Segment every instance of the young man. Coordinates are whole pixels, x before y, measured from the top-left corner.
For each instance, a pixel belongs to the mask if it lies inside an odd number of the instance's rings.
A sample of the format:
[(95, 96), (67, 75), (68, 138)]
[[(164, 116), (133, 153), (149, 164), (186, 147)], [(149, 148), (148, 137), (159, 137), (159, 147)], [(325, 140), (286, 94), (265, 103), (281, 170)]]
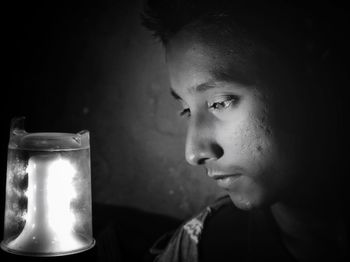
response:
[(276, 4), (272, 6), (254, 3), (238, 4), (233, 1), (154, 1), (150, 0), (145, 10), (143, 23), (160, 38), (165, 48), (166, 58), (173, 95), (183, 107), (181, 115), (189, 120), (185, 154), (189, 164), (205, 166), (208, 176), (216, 180), (218, 185), (226, 190), (229, 197), (221, 199), (178, 229), (169, 239), (164, 238), (154, 247), (159, 251), (155, 261), (255, 261), (259, 259), (270, 261), (314, 261), (326, 259), (337, 261), (345, 260), (348, 254), (348, 244), (344, 219), (339, 210), (339, 201), (336, 194), (339, 159), (334, 154), (339, 152), (335, 142), (337, 121), (334, 96), (329, 96), (332, 92), (332, 85), (342, 83), (339, 77), (333, 81), (334, 74), (328, 67), (331, 48), (327, 43), (327, 38), (317, 31), (317, 19), (304, 10)]

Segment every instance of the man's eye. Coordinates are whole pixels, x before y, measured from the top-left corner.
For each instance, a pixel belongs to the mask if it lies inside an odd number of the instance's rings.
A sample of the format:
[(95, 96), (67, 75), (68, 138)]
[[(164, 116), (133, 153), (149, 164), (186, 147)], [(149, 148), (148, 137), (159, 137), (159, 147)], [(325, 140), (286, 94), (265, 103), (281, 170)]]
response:
[(208, 102), (208, 108), (212, 110), (222, 110), (228, 108), (233, 105), (237, 104), (239, 100), (240, 99), (236, 96), (228, 96), (219, 101), (213, 102)]
[(181, 116), (190, 117), (191, 115), (190, 109), (188, 108), (186, 108), (182, 110), (179, 112), (180, 117)]

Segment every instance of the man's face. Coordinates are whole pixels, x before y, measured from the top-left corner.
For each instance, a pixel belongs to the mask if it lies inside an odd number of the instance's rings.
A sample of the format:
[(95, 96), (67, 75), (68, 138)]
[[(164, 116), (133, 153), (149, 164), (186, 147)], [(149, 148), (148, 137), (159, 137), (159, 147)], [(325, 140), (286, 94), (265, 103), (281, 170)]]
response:
[(181, 103), (183, 107), (182, 116), (188, 118), (188, 128), (185, 153), (187, 161), (193, 165), (201, 165), (205, 166), (208, 176), (216, 180), (218, 185), (226, 190), (237, 207), (247, 209), (271, 203), (277, 200), (290, 181), (291, 175), (294, 171), (289, 168), (288, 156), (282, 153), (288, 143), (278, 140), (284, 137), (279, 135), (278, 129), (279, 123), (275, 123), (274, 104), (270, 99), (274, 96), (266, 89), (256, 85), (244, 85), (228, 78), (222, 79), (217, 72), (221, 70), (229, 71), (234, 64), (231, 57), (224, 54), (218, 45), (209, 45), (195, 38), (190, 38), (180, 34), (173, 38), (167, 48), (167, 61), (173, 94)]

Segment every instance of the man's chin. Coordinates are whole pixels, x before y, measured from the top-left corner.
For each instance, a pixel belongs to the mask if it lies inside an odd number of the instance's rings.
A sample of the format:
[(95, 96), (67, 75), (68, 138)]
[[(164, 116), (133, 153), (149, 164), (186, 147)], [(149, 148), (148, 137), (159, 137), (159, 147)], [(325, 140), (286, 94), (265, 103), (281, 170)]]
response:
[(240, 195), (229, 193), (229, 195), (234, 205), (238, 208), (242, 210), (252, 210), (255, 206), (253, 202), (249, 199)]
[(270, 206), (272, 204), (270, 200), (269, 202), (268, 199), (264, 199), (262, 195), (247, 195), (231, 193), (229, 191), (229, 195), (234, 205), (238, 208), (242, 210), (252, 210), (257, 208), (261, 208)]

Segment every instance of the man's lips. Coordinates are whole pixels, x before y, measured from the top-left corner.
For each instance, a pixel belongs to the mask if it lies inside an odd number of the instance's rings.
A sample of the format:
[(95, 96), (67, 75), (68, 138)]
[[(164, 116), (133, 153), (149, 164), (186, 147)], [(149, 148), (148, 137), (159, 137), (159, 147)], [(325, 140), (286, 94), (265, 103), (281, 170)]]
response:
[(219, 180), (224, 179), (230, 177), (234, 177), (242, 175), (240, 173), (236, 173), (234, 174), (219, 174), (209, 175), (209, 177), (213, 178), (215, 180)]
[(217, 181), (218, 186), (222, 187), (226, 189), (233, 185), (233, 183), (243, 174), (239, 173), (236, 173), (232, 174), (208, 174), (209, 176), (210, 177)]

